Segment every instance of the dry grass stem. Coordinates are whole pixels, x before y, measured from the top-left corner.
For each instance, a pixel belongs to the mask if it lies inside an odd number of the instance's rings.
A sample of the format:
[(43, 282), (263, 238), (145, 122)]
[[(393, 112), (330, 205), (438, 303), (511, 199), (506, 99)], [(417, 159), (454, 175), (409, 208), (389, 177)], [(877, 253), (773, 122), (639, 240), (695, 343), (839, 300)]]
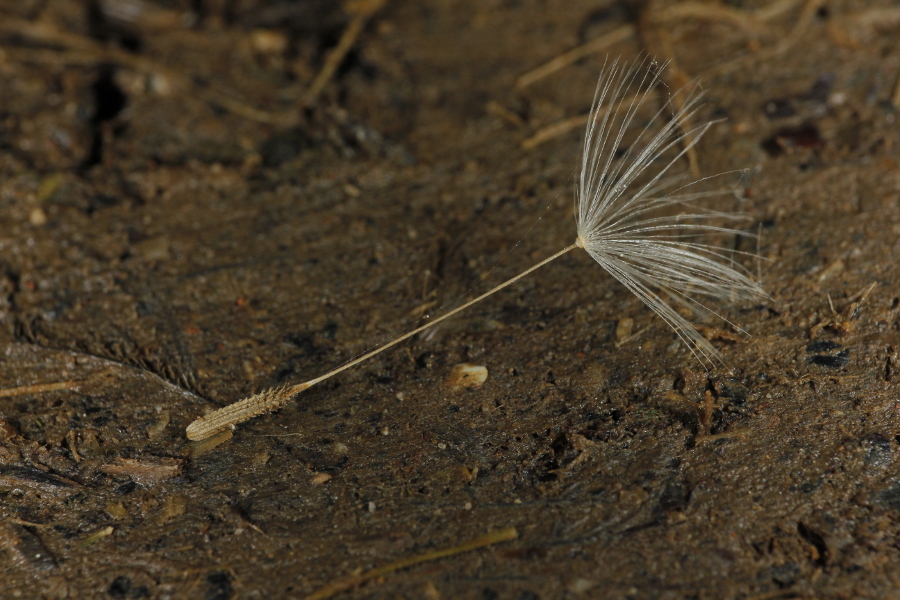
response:
[(399, 570), (427, 562), (475, 550), (495, 544), (517, 539), (518, 533), (514, 527), (508, 527), (500, 530), (494, 531), (459, 545), (448, 548), (428, 552), (396, 561), (382, 567), (376, 568), (358, 575), (335, 581), (326, 585), (307, 596), (306, 600), (325, 600), (339, 593), (353, 588), (370, 580), (383, 577)]
[[(589, 111), (588, 113), (564, 119), (550, 124), (537, 130), (533, 135), (521, 142), (520, 147), (523, 149), (530, 150), (561, 136), (571, 131), (585, 126), (593, 116)], [(638, 98), (635, 96), (623, 100), (621, 104), (627, 104), (632, 102)], [(603, 107), (601, 110), (604, 112), (616, 107)]]
[(788, 34), (777, 44), (773, 50), (774, 54), (780, 54), (785, 52), (796, 44), (814, 19), (818, 10), (825, 5), (826, 0), (806, 0), (801, 9), (794, 26)]
[(894, 7), (873, 8), (849, 15), (846, 19), (858, 26), (871, 27), (892, 28), (900, 24), (900, 6)]
[(525, 150), (530, 150), (581, 127), (583, 127), (588, 121), (590, 116), (588, 113), (564, 119), (553, 123), (538, 130), (531, 136), (521, 142), (520, 147)]
[(727, 6), (697, 2), (686, 2), (673, 5), (657, 10), (654, 19), (661, 21), (670, 21), (678, 19), (695, 19), (726, 23), (739, 28), (747, 34), (755, 37), (762, 31), (763, 25), (754, 13), (733, 8)]
[(85, 382), (81, 380), (72, 380), (68, 381), (29, 385), (10, 388), (0, 389), (0, 397), (10, 397), (29, 394), (35, 394), (55, 391), (68, 390), (77, 390), (79, 385)]
[[(695, 2), (676, 4), (660, 9), (656, 9), (653, 18), (663, 27), (670, 27), (671, 21), (687, 19), (698, 19), (710, 21), (723, 22), (737, 27), (752, 37), (758, 37), (763, 31), (764, 23), (781, 15), (795, 7), (802, 0), (780, 0), (753, 11), (744, 11), (714, 4)], [(631, 24), (625, 24), (601, 36), (576, 47), (555, 57), (544, 64), (520, 76), (516, 81), (516, 88), (524, 88), (586, 57), (603, 51), (615, 44), (628, 40), (637, 33), (637, 28)]]
[(635, 34), (636, 28), (631, 24), (621, 26), (608, 33), (555, 57), (543, 65), (520, 76), (516, 82), (516, 87), (523, 88), (585, 57), (605, 50), (615, 44), (630, 38)]
[(764, 22), (776, 18), (789, 11), (802, 2), (802, 0), (776, 0), (767, 5), (756, 10), (752, 13), (757, 21)]
[(314, 105), (319, 95), (327, 84), (332, 78), (349, 51), (352, 49), (360, 35), (372, 16), (386, 4), (388, 0), (357, 0), (347, 3), (347, 10), (353, 14), (353, 18), (342, 34), (335, 47), (331, 49), (323, 64), (322, 68), (312, 82), (305, 96), (303, 104), (308, 107)]
[[(749, 61), (759, 62), (785, 53), (797, 44), (812, 22), (816, 13), (824, 4), (826, 0), (806, 0), (801, 9), (800, 13), (794, 21), (794, 25), (788, 33), (781, 37), (780, 41), (770, 46), (756, 52), (747, 53), (721, 63), (706, 71), (707, 74), (722, 74), (746, 67)], [(781, 9), (787, 10), (794, 7), (799, 1), (786, 2), (784, 6), (779, 6), (779, 12), (771, 12), (773, 16), (781, 14)]]

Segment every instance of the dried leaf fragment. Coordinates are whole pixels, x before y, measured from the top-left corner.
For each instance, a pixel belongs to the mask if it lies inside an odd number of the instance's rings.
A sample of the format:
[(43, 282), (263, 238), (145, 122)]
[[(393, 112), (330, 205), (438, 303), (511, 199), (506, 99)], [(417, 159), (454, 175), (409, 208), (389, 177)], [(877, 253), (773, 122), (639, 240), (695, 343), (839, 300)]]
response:
[(44, 493), (58, 493), (69, 492), (72, 488), (80, 487), (76, 482), (59, 476), (33, 465), (29, 466), (0, 464), (0, 485), (13, 488), (19, 488), (24, 487), (38, 490)]
[(159, 482), (180, 475), (183, 469), (183, 463), (182, 459), (167, 458), (163, 457), (148, 461), (142, 461), (134, 459), (117, 459), (115, 463), (105, 465), (101, 467), (101, 471), (109, 475), (118, 476), (128, 476), (139, 483), (146, 485), (152, 485)]
[(187, 501), (185, 497), (178, 494), (174, 494), (167, 499), (164, 503), (160, 517), (160, 521), (164, 522), (170, 519), (181, 515), (186, 512), (187, 505)]

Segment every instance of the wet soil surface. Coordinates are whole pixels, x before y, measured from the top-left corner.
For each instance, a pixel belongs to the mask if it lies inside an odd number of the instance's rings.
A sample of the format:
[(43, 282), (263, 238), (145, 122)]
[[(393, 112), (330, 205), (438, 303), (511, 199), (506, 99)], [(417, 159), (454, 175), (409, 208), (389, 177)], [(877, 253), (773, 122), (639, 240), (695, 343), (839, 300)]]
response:
[[(337, 2), (331, 1), (0, 1), (0, 312), (0, 566), (3, 598), (301, 598), (344, 581), (339, 598), (885, 598), (900, 593), (900, 91), (900, 12), (895, 2), (808, 1), (697, 3), (439, 1)], [(634, 58), (642, 53), (675, 60), (669, 85), (698, 78), (709, 92), (697, 120), (719, 120), (696, 148), (700, 175), (739, 169), (727, 209), (744, 211), (758, 240), (730, 241), (772, 298), (758, 304), (713, 306), (752, 338), (711, 317), (698, 323), (731, 368), (704, 369), (664, 324), (582, 252), (566, 256), (449, 322), (302, 394), (284, 409), (241, 426), (219, 445), (187, 443), (183, 428), (203, 413), (274, 385), (310, 379), (572, 243), (571, 197), (580, 157), (581, 124), (535, 140), (548, 126), (586, 113), (606, 55)], [(512, 527), (518, 537), (355, 582), (346, 578)], [(597, 49), (529, 81), (518, 78), (594, 39)], [(454, 385), (450, 373), (463, 362), (488, 370), (481, 387)], [(323, 76), (343, 39), (348, 50)]]

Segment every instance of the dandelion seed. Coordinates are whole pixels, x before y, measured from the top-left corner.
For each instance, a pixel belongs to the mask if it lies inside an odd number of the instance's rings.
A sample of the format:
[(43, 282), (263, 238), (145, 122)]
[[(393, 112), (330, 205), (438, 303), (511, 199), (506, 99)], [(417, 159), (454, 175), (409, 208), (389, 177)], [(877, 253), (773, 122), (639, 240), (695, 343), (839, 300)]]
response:
[[(766, 296), (760, 286), (731, 258), (735, 252), (701, 241), (698, 235), (748, 235), (742, 231), (717, 224), (740, 216), (694, 206), (695, 202), (716, 194), (692, 190), (692, 186), (704, 180), (687, 182), (669, 174), (713, 123), (706, 123), (684, 132), (682, 124), (691, 122), (698, 111), (702, 94), (695, 89), (677, 91), (685, 97), (669, 119), (666, 112), (674, 105), (671, 100), (654, 113), (647, 126), (621, 152), (631, 122), (654, 94), (662, 68), (645, 60), (630, 66), (620, 65), (618, 59), (605, 66), (596, 89), (586, 129), (580, 175), (575, 202), (576, 242), (469, 302), (317, 378), (296, 385), (270, 389), (195, 420), (187, 429), (187, 438), (199, 441), (258, 415), (280, 408), (299, 392), (352, 367), (462, 311), (578, 247), (588, 252), (600, 265), (662, 318), (700, 361), (709, 366), (722, 361), (718, 352), (671, 303), (722, 317), (700, 302), (704, 299), (735, 300)], [(641, 91), (629, 96), (629, 90), (636, 87)]]

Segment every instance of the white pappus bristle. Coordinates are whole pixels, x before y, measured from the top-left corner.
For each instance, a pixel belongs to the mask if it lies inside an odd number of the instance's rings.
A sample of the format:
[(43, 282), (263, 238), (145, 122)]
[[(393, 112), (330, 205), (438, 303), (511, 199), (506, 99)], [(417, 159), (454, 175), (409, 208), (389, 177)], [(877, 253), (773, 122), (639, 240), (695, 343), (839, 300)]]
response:
[[(686, 131), (682, 128), (697, 112), (702, 95), (696, 86), (676, 92), (662, 108), (658, 109), (640, 134), (619, 157), (621, 145), (631, 122), (659, 84), (660, 68), (643, 61), (630, 66), (620, 65), (617, 60), (605, 66), (597, 87), (585, 134), (582, 162), (575, 204), (578, 245), (584, 248), (597, 262), (671, 326), (697, 358), (708, 365), (721, 360), (718, 351), (661, 294), (678, 303), (713, 313), (693, 296), (733, 300), (765, 296), (761, 287), (747, 272), (727, 261), (735, 253), (698, 240), (698, 235), (749, 234), (714, 223), (743, 217), (696, 207), (693, 202), (712, 194), (689, 191), (699, 180), (684, 184), (685, 178), (668, 174), (711, 126), (710, 121)], [(636, 86), (640, 91), (632, 97), (626, 93)], [(680, 99), (680, 108), (675, 108), (674, 98)], [(670, 107), (673, 116), (665, 118)]]

